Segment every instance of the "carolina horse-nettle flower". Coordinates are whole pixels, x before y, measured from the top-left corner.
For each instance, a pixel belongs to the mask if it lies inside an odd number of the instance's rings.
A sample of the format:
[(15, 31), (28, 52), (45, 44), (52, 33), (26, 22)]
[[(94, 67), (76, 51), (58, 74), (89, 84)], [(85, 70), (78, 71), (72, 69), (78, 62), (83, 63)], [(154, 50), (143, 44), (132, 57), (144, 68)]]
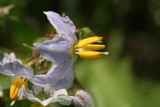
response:
[[(75, 32), (76, 28), (71, 20), (67, 16), (63, 17), (56, 13), (51, 11), (47, 11), (49, 12), (43, 12), (46, 14), (48, 19), (53, 26), (56, 30), (57, 32), (57, 36), (52, 39), (44, 41), (45, 42), (39, 43), (34, 43), (34, 46), (43, 58), (50, 62), (54, 63), (54, 65), (45, 76), (40, 75), (36, 77), (38, 78), (34, 80), (35, 84), (37, 82), (42, 81), (44, 86), (51, 86), (53, 89), (68, 88), (72, 85), (74, 78), (74, 65), (78, 55), (83, 58), (88, 59), (95, 59), (103, 57), (104, 55), (108, 55), (110, 53), (108, 52), (99, 52), (97, 51), (105, 48), (105, 45), (94, 44), (97, 42), (102, 40), (104, 38), (102, 37), (96, 37), (98, 36), (86, 38), (82, 40), (78, 41)], [(41, 80), (45, 80), (42, 78), (47, 78), (45, 79), (46, 81), (45, 82)]]

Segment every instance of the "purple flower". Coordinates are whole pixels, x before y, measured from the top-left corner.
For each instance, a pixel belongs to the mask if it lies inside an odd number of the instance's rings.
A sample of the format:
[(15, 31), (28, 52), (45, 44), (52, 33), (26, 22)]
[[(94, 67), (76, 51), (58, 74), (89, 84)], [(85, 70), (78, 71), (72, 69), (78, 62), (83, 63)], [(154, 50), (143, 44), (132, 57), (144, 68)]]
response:
[(77, 40), (75, 32), (76, 29), (74, 25), (67, 15), (66, 17), (62, 17), (58, 14), (54, 12), (48, 11), (49, 12), (44, 12), (47, 16), (47, 17), (50, 22), (54, 27), (56, 30), (58, 34), (56, 37), (51, 40), (48, 40), (41, 43), (34, 43), (34, 46), (42, 56), (42, 57), (48, 61), (50, 61), (57, 65), (59, 65), (63, 63), (69, 59), (72, 59), (73, 62), (76, 58), (74, 57), (72, 53), (73, 53), (74, 44), (76, 44)]
[(74, 79), (74, 65), (77, 58), (77, 54), (83, 58), (88, 59), (97, 59), (109, 54), (108, 52), (97, 52), (97, 50), (105, 49), (105, 45), (99, 45), (91, 44), (98, 41), (99, 41), (103, 39), (103, 37), (90, 37), (79, 41), (78, 45), (77, 42), (77, 38), (75, 32), (76, 29), (72, 21), (67, 16), (63, 17), (56, 13), (51, 11), (47, 11), (49, 12), (44, 12), (47, 16), (48, 19), (53, 26), (56, 30), (57, 32), (57, 36), (50, 40), (47, 40), (41, 43), (34, 43), (33, 45), (44, 59), (53, 63), (54, 63), (54, 65), (49, 71), (46, 75), (38, 75), (31, 81), (38, 85), (40, 85), (44, 87), (48, 85), (52, 87), (53, 89), (68, 88), (71, 86)]
[(71, 20), (66, 16), (67, 17), (62, 17), (58, 14), (54, 12), (48, 11), (50, 12), (44, 12), (47, 16), (47, 17), (50, 22), (54, 27), (56, 30), (58, 34), (56, 37), (51, 40), (48, 40), (41, 43), (34, 43), (34, 46), (38, 51), (43, 58), (54, 63), (55, 64), (49, 71), (46, 75), (38, 75), (31, 81), (34, 83), (38, 85), (44, 86), (44, 87), (48, 85), (54, 89), (67, 88), (69, 88), (71, 85), (74, 79), (74, 65), (77, 58), (77, 56), (73, 54), (73, 47), (75, 43), (76, 45), (77, 39), (75, 33), (75, 27)]
[[(42, 75), (35, 75), (34, 77), (34, 74), (32, 68), (26, 67), (28, 66), (23, 66), (21, 61), (18, 58), (17, 60), (15, 56), (12, 52), (10, 55), (4, 57), (2, 61), (2, 63), (0, 63), (0, 73), (7, 75), (13, 76), (12, 77), (13, 81), (10, 90), (10, 99), (13, 100), (11, 104), (12, 105), (14, 104), (16, 100), (21, 100), (25, 98), (32, 101), (33, 102), (38, 102), (44, 106), (45, 106), (51, 103), (58, 102), (61, 104), (66, 105), (70, 105), (72, 100), (73, 100), (73, 96), (68, 96), (66, 89), (54, 90), (49, 87), (51, 86), (46, 86), (44, 90), (45, 94), (43, 97), (46, 99), (42, 100), (41, 100), (38, 98), (37, 97), (38, 94), (41, 93), (43, 87), (40, 86), (43, 85), (42, 81), (41, 81), (37, 83), (41, 85), (37, 85), (33, 84), (35, 86), (34, 93), (26, 87), (28, 87), (28, 85), (27, 81), (25, 81), (26, 79), (32, 82), (32, 81), (36, 81), (35, 77), (38, 78), (45, 79), (40, 76)], [(47, 99), (46, 97), (47, 94)], [(42, 76), (44, 76), (43, 74)], [(45, 81), (47, 80), (43, 80)]]
[(21, 61), (18, 59), (17, 60), (15, 56), (12, 52), (10, 55), (4, 57), (1, 64), (1, 61), (0, 64), (0, 73), (7, 75), (14, 77), (12, 78), (24, 77), (28, 79), (32, 79), (34, 78), (34, 74), (32, 68), (25, 66), (23, 66)]
[(4, 57), (1, 64), (1, 61), (0, 64), (0, 73), (7, 75), (12, 76), (12, 83), (10, 89), (10, 99), (13, 100), (11, 104), (12, 105), (14, 104), (17, 99), (19, 99), (18, 96), (19, 91), (23, 84), (24, 85), (26, 90), (28, 86), (27, 80), (26, 82), (26, 78), (28, 80), (30, 80), (34, 78), (34, 74), (32, 68), (25, 66), (23, 66), (21, 61), (18, 58), (17, 60), (15, 56), (12, 52), (10, 55)]

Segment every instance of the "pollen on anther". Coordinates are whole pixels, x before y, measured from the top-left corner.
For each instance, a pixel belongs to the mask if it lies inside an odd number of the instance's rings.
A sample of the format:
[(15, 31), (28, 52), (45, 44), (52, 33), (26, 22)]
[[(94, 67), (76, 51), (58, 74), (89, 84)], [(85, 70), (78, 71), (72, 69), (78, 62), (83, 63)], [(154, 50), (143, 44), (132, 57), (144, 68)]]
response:
[(18, 98), (18, 94), (19, 90), (22, 86), (23, 85), (24, 85), (26, 90), (28, 86), (27, 82), (24, 81), (20, 79), (15, 79), (12, 84), (10, 90), (10, 99), (12, 100), (16, 100)]

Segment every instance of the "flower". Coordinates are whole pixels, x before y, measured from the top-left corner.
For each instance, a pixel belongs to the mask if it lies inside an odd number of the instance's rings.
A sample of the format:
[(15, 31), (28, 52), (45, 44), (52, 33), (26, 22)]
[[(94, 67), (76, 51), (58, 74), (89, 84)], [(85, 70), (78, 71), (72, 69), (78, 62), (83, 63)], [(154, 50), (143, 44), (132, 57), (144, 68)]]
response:
[(21, 61), (18, 59), (16, 59), (14, 54), (12, 53), (9, 55), (4, 57), (2, 61), (2, 63), (0, 63), (0, 73), (7, 75), (13, 76), (12, 77), (13, 81), (11, 86), (10, 89), (10, 99), (13, 100), (11, 104), (11, 107), (15, 102), (16, 100), (20, 100), (26, 98), (31, 101), (40, 103), (41, 105), (45, 106), (51, 103), (58, 102), (64, 105), (69, 105), (71, 104), (71, 100), (73, 100), (73, 96), (68, 96), (68, 94), (66, 90), (65, 89), (55, 90), (57, 91), (50, 89), (50, 87), (49, 86), (44, 89), (45, 95), (42, 97), (46, 99), (41, 100), (37, 97), (39, 93), (42, 93), (42, 88), (44, 88), (45, 87), (41, 87), (41, 83), (42, 85), (43, 83), (38, 82), (39, 86), (32, 84), (36, 87), (34, 90), (34, 95), (32, 91), (28, 89), (28, 85), (27, 80), (31, 81), (33, 83), (35, 76), (39, 76), (38, 75), (34, 75), (33, 72), (32, 68), (26, 67), (28, 66), (23, 66)]
[(53, 89), (68, 88), (72, 85), (74, 78), (74, 65), (77, 58), (77, 54), (81, 57), (87, 59), (97, 59), (109, 54), (108, 52), (98, 52), (95, 50), (100, 50), (105, 48), (105, 45), (99, 45), (91, 44), (97, 42), (103, 39), (103, 37), (90, 37), (79, 41), (78, 45), (77, 42), (77, 38), (75, 32), (76, 29), (72, 21), (67, 16), (63, 17), (56, 13), (51, 11), (47, 11), (49, 12), (44, 12), (47, 16), (48, 19), (52, 25), (53, 25), (57, 32), (57, 36), (50, 40), (47, 40), (41, 43), (35, 43), (33, 44), (42, 57), (48, 61), (52, 62), (55, 64), (49, 71), (46, 75), (37, 75), (33, 81), (35, 84), (39, 85), (39, 83), (43, 84), (44, 87), (48, 85), (52, 87)]
[(52, 89), (53, 93), (49, 94), (48, 98), (49, 96), (49, 98), (42, 100), (38, 99), (40, 98), (35, 97), (32, 91), (30, 90), (25, 90), (25, 88), (23, 85), (22, 88), (20, 90), (18, 95), (19, 97), (20, 98), (24, 96), (24, 97), (33, 102), (37, 102), (44, 106), (46, 106), (50, 104), (51, 103), (59, 102), (60, 104), (65, 105), (70, 105), (72, 100), (73, 100), (73, 96), (68, 96), (68, 94), (66, 90), (67, 89), (60, 89), (55, 91), (53, 90)]
[(80, 89), (82, 90), (79, 90), (75, 93), (73, 101), (73, 103), (75, 106), (76, 107), (94, 107), (94, 102), (93, 98), (88, 94), (90, 93), (88, 93), (84, 90)]
[(58, 14), (54, 12), (48, 11), (50, 12), (43, 12), (47, 15), (48, 19), (52, 25), (53, 25), (56, 30), (58, 34), (56, 37), (50, 40), (45, 41), (41, 43), (35, 43), (33, 44), (34, 46), (42, 56), (42, 57), (48, 61), (50, 61), (57, 65), (59, 65), (63, 63), (67, 60), (70, 59), (74, 60), (77, 58), (72, 55), (74, 46), (75, 43), (76, 45), (77, 39), (75, 33), (75, 29), (76, 29), (74, 25), (70, 19), (68, 18), (70, 17), (62, 17)]
[(14, 53), (12, 53), (9, 55), (4, 57), (1, 64), (1, 61), (0, 64), (0, 73), (14, 77), (12, 78), (14, 79), (20, 77), (24, 77), (28, 79), (32, 79), (34, 76), (34, 74), (32, 68), (25, 66), (23, 66), (21, 61), (15, 57)]
[(21, 61), (18, 58), (17, 60), (15, 56), (12, 52), (10, 55), (4, 57), (1, 64), (1, 61), (0, 64), (0, 73), (7, 75), (12, 76), (12, 82), (13, 80), (10, 90), (10, 99), (13, 100), (15, 100), (10, 104), (13, 105), (16, 99), (17, 100), (18, 98), (18, 93), (20, 89), (22, 86), (23, 85), (24, 85), (26, 90), (28, 86), (26, 79), (30, 80), (34, 78), (34, 74), (32, 68), (26, 67), (28, 66), (23, 66)]

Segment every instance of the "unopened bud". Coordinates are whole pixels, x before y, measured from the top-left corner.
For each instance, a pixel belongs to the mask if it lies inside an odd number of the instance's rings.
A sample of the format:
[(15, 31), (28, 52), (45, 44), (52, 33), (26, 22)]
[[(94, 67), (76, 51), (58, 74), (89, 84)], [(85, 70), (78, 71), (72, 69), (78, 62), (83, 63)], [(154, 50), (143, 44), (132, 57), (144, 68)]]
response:
[(78, 90), (75, 94), (74, 96), (73, 103), (75, 106), (76, 107), (94, 107), (94, 102), (93, 98), (88, 94), (90, 93), (88, 93), (84, 90)]

